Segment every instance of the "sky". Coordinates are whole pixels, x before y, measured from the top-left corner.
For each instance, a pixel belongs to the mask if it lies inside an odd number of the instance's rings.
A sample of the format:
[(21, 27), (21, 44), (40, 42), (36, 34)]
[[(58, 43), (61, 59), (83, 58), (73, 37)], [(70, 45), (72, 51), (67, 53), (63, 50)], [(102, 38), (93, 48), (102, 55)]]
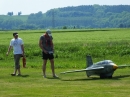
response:
[(46, 13), (49, 10), (55, 8), (59, 8), (71, 6), (89, 5), (99, 4), (100, 5), (130, 5), (130, 0), (0, 0), (0, 15), (7, 15), (8, 12), (13, 12), (14, 15), (18, 15), (16, 14), (21, 11), (22, 13), (22, 15), (28, 15), (32, 13), (38, 13), (40, 10), (42, 13)]

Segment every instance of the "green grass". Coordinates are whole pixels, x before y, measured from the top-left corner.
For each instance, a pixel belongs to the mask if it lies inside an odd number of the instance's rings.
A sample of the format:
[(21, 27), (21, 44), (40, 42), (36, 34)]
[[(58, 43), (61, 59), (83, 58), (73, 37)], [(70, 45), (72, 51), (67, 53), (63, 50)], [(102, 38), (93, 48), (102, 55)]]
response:
[(0, 68), (0, 91), (1, 97), (44, 97), (42, 96), (47, 97), (104, 97), (102, 96), (111, 97), (128, 97), (130, 96), (129, 91), (130, 84), (129, 83), (130, 78), (129, 69), (122, 69), (115, 71), (115, 74), (113, 75), (113, 79), (99, 79), (99, 77), (97, 76), (93, 76), (89, 78), (86, 77), (85, 72), (79, 73), (67, 74), (63, 75), (59, 73), (68, 69), (56, 69), (56, 72), (60, 78), (58, 79), (53, 79), (49, 68), (47, 68), (47, 78), (42, 78), (42, 76), (41, 69), (31, 68), (22, 68), (23, 76), (21, 77), (14, 77), (10, 76), (10, 71), (14, 70), (11, 68), (6, 68), (2, 67), (4, 68)]
[(102, 96), (111, 97), (130, 97), (129, 91), (130, 83), (129, 85), (130, 75), (130, 68), (116, 70), (113, 76), (113, 79), (101, 79), (97, 76), (93, 76), (87, 79), (85, 72), (80, 73), (66, 74), (60, 74), (60, 72), (71, 70), (80, 69), (86, 68), (86, 55), (88, 54), (92, 55), (94, 63), (95, 62), (105, 59), (109, 59), (114, 61), (117, 65), (128, 64), (130, 63), (130, 49), (129, 51), (130, 45), (130, 32), (129, 34), (130, 29), (80, 29), (74, 30), (52, 30), (54, 40), (55, 48), (55, 63), (56, 73), (59, 77), (59, 79), (53, 79), (52, 76), (49, 61), (47, 64), (47, 77), (45, 80), (42, 76), (42, 72), (41, 68), (42, 66), (41, 51), (38, 45), (39, 38), (46, 30), (26, 30), (17, 31), (24, 42), (26, 57), (27, 55), (27, 68), (21, 68), (23, 76), (21, 77), (13, 77), (9, 74), (13, 72), (13, 58), (12, 51), (8, 57), (6, 55), (10, 40), (12, 39), (12, 33), (15, 31), (0, 31), (0, 96), (3, 97), (60, 97), (104, 97)]
[[(87, 29), (78, 30), (74, 30), (70, 29), (72, 30), (52, 30), (54, 44), (55, 46), (55, 54), (57, 67), (64, 67), (62, 68), (68, 67), (72, 68), (73, 67), (78, 67), (83, 68), (86, 63), (86, 56), (87, 54), (91, 54), (93, 58), (94, 62), (104, 59), (110, 59), (117, 63), (118, 64), (129, 64), (130, 52), (130, 48), (129, 50), (130, 44), (129, 45), (130, 37), (130, 32), (129, 34), (130, 29), (91, 29), (85, 30)], [(38, 44), (39, 38), (43, 33), (44, 35), (45, 30), (25, 30), (27, 31), (22, 30), (20, 31), (16, 31), (19, 32), (19, 38), (20, 36), (23, 40), (25, 45), (25, 51), (29, 65), (35, 65), (36, 60), (40, 61), (41, 61), (41, 49), (40, 51)], [(0, 50), (1, 56), (0, 54), (0, 59), (4, 61), (7, 60), (11, 60), (13, 56), (12, 55), (11, 53), (9, 57), (7, 57), (5, 56), (9, 43), (12, 38), (12, 33), (15, 31), (1, 31), (0, 34), (0, 40), (1, 38), (0, 45), (1, 46)], [(32, 60), (35, 60), (32, 64), (31, 62)], [(84, 65), (79, 65), (79, 63), (82, 64)], [(68, 61), (69, 59), (69, 63)]]

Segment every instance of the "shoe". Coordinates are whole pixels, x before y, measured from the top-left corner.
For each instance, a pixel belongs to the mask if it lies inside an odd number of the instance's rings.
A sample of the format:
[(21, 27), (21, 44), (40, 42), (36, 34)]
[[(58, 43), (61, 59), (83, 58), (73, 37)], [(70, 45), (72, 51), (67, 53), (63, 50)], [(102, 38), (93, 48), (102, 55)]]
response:
[(46, 78), (46, 75), (43, 75), (43, 78)]
[(14, 76), (17, 75), (13, 73), (10, 75)]
[(17, 74), (17, 76), (21, 76), (21, 74)]
[(53, 78), (60, 78), (56, 75), (54, 75)]

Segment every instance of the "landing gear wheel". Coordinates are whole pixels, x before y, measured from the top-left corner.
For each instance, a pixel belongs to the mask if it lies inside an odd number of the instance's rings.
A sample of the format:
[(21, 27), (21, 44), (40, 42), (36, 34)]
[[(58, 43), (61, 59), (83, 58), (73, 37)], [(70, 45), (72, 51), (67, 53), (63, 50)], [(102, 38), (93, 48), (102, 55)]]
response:
[(113, 77), (111, 76), (113, 75), (107, 77), (111, 79)]
[(106, 77), (104, 75), (100, 75), (100, 79), (104, 79)]

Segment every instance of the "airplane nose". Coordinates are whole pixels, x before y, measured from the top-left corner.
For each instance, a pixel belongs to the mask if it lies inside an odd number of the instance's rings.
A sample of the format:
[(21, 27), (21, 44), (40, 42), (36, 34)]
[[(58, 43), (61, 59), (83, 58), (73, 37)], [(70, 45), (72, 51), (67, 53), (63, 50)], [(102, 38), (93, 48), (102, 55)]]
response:
[(115, 70), (119, 67), (115, 64), (113, 66), (114, 71)]

